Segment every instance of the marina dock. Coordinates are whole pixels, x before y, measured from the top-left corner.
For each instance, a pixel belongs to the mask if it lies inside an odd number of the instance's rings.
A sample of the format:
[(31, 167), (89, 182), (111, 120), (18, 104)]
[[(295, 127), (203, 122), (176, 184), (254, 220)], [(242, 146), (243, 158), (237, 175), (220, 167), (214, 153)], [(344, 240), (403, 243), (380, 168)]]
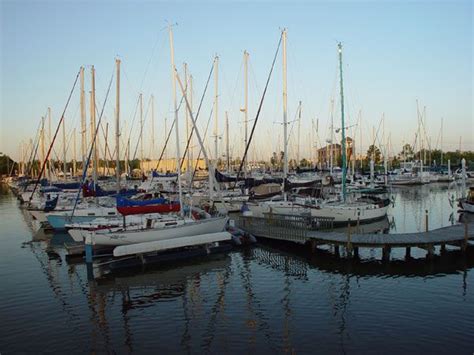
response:
[(347, 257), (358, 256), (359, 248), (382, 248), (382, 260), (386, 261), (390, 259), (391, 248), (406, 248), (406, 258), (410, 257), (411, 248), (419, 248), (427, 251), (427, 258), (434, 257), (435, 247), (440, 247), (440, 252), (444, 252), (447, 245), (458, 247), (463, 251), (467, 249), (470, 240), (474, 240), (474, 222), (467, 222), (424, 232), (413, 233), (387, 234), (374, 233), (370, 234), (358, 234), (358, 226), (348, 226), (346, 233), (330, 231), (331, 227), (331, 221), (327, 219), (322, 220), (315, 217), (305, 216), (286, 215), (266, 214), (263, 218), (248, 216), (239, 217), (236, 221), (238, 227), (258, 237), (309, 245), (312, 250), (323, 245), (333, 247), (335, 254), (339, 255), (339, 247), (345, 247)]

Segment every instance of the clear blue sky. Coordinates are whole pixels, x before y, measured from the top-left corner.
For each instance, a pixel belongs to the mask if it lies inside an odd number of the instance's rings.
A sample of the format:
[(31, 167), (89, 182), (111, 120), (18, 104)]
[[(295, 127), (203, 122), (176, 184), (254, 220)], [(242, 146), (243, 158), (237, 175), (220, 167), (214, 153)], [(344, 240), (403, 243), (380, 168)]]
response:
[[(335, 123), (339, 125), (336, 42), (343, 42), (347, 115), (350, 123), (355, 123), (358, 112), (362, 110), (363, 145), (367, 145), (383, 113), (386, 118), (385, 126), (386, 136), (390, 133), (395, 152), (403, 142), (413, 143), (417, 122), (416, 99), (422, 108), (426, 106), (428, 131), (434, 147), (438, 140), (441, 118), (444, 117), (444, 149), (458, 149), (460, 135), (463, 149), (474, 149), (473, 87), (473, 1), (413, 1), (277, 2), (158, 2), (106, 1), (84, 2), (40, 1), (0, 1), (1, 17), (1, 85), (0, 89), (1, 121), (0, 151), (18, 157), (19, 142), (31, 138), (48, 106), (52, 107), (54, 125), (58, 120), (79, 67), (86, 66), (88, 83), (90, 66), (94, 64), (97, 71), (97, 99), (102, 104), (117, 54), (122, 58), (122, 117), (130, 129), (138, 92), (143, 92), (145, 105), (152, 93), (156, 99), (157, 150), (162, 144), (164, 117), (171, 118), (171, 89), (167, 21), (179, 24), (174, 29), (176, 64), (188, 63), (195, 82), (195, 102), (200, 97), (215, 53), (220, 56), (219, 86), (219, 132), (223, 133), (224, 111), (228, 110), (231, 123), (231, 146), (237, 156), (242, 144), (242, 118), (238, 111), (243, 102), (242, 54), (245, 49), (250, 53), (250, 117), (254, 117), (282, 28), (288, 28), (288, 76), (289, 118), (294, 119), (299, 99), (303, 102), (302, 155), (308, 156), (311, 120), (319, 119), (319, 139), (324, 142), (328, 135), (331, 97), (336, 100)], [(267, 156), (282, 146), (282, 128), (276, 122), (282, 120), (281, 77), (281, 58), (279, 58), (257, 130), (254, 149), (256, 156)], [(66, 114), (68, 132), (79, 125), (79, 99), (76, 93)], [(211, 84), (201, 115), (202, 127), (209, 116), (214, 88)], [(108, 122), (113, 124), (114, 94), (113, 90), (105, 111)], [(294, 141), (296, 130), (294, 126), (290, 154), (295, 152)], [(150, 141), (150, 128), (148, 119), (146, 143)], [(136, 137), (138, 125), (135, 121), (132, 137)]]

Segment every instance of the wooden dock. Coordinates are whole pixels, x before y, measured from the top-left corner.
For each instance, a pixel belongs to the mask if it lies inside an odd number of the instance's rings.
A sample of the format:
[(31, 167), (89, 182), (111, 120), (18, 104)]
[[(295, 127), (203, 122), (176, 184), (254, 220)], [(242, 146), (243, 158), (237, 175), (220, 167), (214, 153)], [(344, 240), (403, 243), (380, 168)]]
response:
[(348, 257), (357, 256), (360, 248), (382, 248), (382, 260), (389, 260), (391, 248), (406, 248), (406, 257), (410, 257), (410, 248), (414, 247), (426, 250), (428, 259), (434, 255), (435, 247), (439, 246), (442, 253), (447, 245), (459, 247), (464, 251), (468, 246), (469, 240), (474, 240), (474, 223), (465, 222), (464, 224), (459, 224), (425, 232), (394, 234), (357, 234), (358, 226), (348, 226), (347, 233), (329, 231), (333, 226), (328, 219), (320, 220), (314, 217), (306, 216), (267, 214), (262, 218), (247, 216), (241, 216), (237, 218), (236, 223), (238, 227), (258, 237), (293, 242), (301, 244), (308, 244), (313, 250), (322, 244), (334, 247), (335, 254), (339, 254), (339, 247), (344, 247)]

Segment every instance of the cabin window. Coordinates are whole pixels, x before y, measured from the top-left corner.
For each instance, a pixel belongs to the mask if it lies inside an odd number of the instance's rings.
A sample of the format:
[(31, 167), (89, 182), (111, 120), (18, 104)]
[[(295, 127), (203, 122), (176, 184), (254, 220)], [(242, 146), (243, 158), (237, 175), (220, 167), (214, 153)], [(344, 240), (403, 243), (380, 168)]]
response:
[(115, 212), (108, 212), (108, 215), (115, 215)]
[(95, 216), (95, 213), (88, 213), (88, 216)]

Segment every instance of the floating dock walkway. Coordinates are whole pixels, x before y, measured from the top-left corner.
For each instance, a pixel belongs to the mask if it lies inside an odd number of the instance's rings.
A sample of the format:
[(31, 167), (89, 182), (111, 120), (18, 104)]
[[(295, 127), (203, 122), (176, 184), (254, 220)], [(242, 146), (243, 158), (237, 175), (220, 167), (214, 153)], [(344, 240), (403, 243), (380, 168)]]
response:
[(425, 232), (396, 234), (357, 234), (358, 226), (348, 226), (346, 233), (332, 231), (332, 220), (327, 218), (321, 219), (316, 217), (292, 215), (266, 214), (263, 218), (250, 216), (241, 216), (237, 218), (236, 223), (238, 227), (258, 237), (293, 242), (301, 244), (308, 244), (313, 250), (322, 244), (334, 247), (334, 252), (339, 256), (339, 247), (344, 247), (348, 257), (358, 256), (359, 248), (382, 248), (382, 260), (389, 260), (391, 248), (406, 248), (406, 257), (410, 258), (410, 248), (415, 247), (427, 250), (427, 259), (434, 256), (435, 247), (439, 246), (442, 253), (447, 245), (460, 247), (464, 252), (469, 245), (469, 240), (474, 240), (474, 222), (468, 222)]

